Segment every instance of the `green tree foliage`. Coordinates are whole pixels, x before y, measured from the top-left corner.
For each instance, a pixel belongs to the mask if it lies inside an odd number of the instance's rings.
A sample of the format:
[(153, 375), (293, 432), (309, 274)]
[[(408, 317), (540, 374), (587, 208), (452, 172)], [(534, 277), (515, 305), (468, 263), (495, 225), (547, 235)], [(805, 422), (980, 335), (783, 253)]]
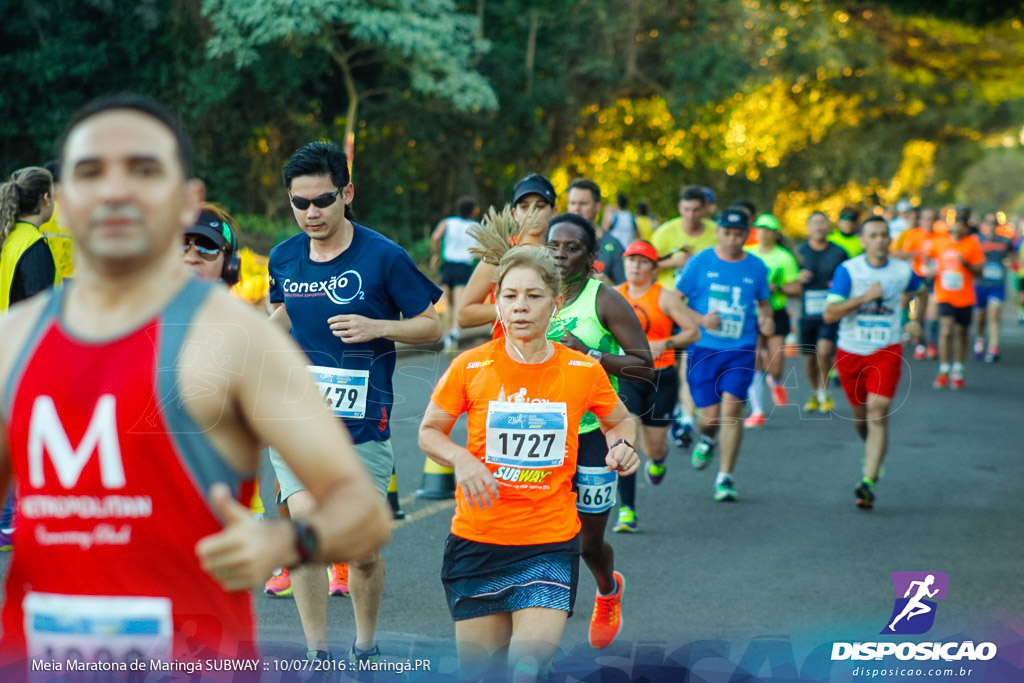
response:
[[(410, 89), (417, 94), (449, 100), (457, 111), (481, 112), (496, 108), (496, 96), (487, 81), (472, 67), (477, 55), (486, 49), (486, 43), (476, 38), (477, 18), (457, 11), (452, 0), (227, 0), (204, 0), (203, 13), (212, 23), (214, 34), (207, 45), (211, 57), (233, 56), (236, 67), (250, 66), (260, 59), (260, 47), (283, 45), (295, 51), (316, 49), (331, 57), (349, 100), (345, 137), (349, 140), (357, 121), (359, 100), (373, 95)], [(375, 81), (373, 86), (362, 85), (368, 80)]]
[(197, 146), (197, 168), (213, 198), (247, 219), (242, 232), (259, 233), (260, 249), (293, 228), (279, 173), (290, 152), (313, 139), (354, 140), (357, 218), (410, 246), (421, 239), (461, 194), (475, 194), (483, 205), (506, 203), (515, 180), (531, 171), (550, 173), (560, 190), (576, 174), (593, 177), (610, 197), (619, 191), (650, 200), (657, 213), (672, 215), (679, 186), (694, 182), (714, 187), (724, 202), (742, 195), (783, 213), (796, 226), (812, 206), (833, 210), (846, 202), (890, 202), (903, 195), (931, 204), (955, 201), (985, 188), (965, 175), (987, 167), (992, 147), (1020, 149), (1020, 123), (1024, 118), (1024, 33), (1018, 3), (905, 0), (867, 3), (832, 0), (548, 0), (141, 0), (123, 4), (108, 0), (13, 0), (0, 4), (0, 160), (5, 171), (52, 157), (52, 145), (71, 112), (94, 95), (128, 89), (153, 95), (180, 111)]
[(888, 0), (884, 3), (900, 13), (915, 14), (929, 14), (979, 25), (1012, 17), (1020, 17), (1024, 11), (1024, 4), (1018, 0), (988, 0), (981, 2), (974, 0)]
[(1016, 150), (999, 150), (988, 154), (965, 170), (962, 180), (956, 192), (956, 196), (959, 201), (970, 206), (980, 213), (1008, 209), (1015, 205), (1024, 194), (1019, 179), (1024, 176), (1024, 153)]

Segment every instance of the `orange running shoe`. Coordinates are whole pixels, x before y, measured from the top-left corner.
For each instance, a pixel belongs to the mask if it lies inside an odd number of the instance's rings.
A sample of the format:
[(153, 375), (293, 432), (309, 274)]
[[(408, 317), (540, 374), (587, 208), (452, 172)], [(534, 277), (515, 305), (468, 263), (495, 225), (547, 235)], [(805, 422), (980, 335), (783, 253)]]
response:
[(619, 633), (621, 628), (621, 599), (624, 589), (624, 578), (617, 570), (613, 574), (616, 581), (618, 590), (615, 595), (605, 597), (597, 594), (589, 629), (589, 642), (594, 649), (603, 649), (612, 643)]
[(776, 406), (783, 406), (788, 405), (788, 391), (780, 384), (776, 383), (772, 383), (771, 390), (772, 399)]
[(329, 595), (345, 597), (349, 595), (348, 580), (348, 572), (349, 568), (347, 563), (335, 563), (328, 566), (329, 584)]
[(288, 569), (282, 568), (279, 572), (275, 573), (265, 584), (265, 593), (273, 597), (287, 597), (292, 596), (292, 588)]

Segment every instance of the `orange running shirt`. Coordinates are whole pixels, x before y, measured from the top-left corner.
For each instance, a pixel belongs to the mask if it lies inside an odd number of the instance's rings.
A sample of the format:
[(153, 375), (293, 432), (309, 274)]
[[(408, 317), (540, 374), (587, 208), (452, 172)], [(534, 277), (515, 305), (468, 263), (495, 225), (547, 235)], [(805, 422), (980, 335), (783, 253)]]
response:
[(938, 262), (938, 273), (935, 280), (935, 298), (937, 303), (948, 303), (955, 307), (973, 306), (975, 302), (974, 276), (962, 263), (960, 257), (970, 265), (984, 264), (985, 258), (979, 242), (975, 236), (970, 235), (958, 241), (954, 241), (952, 237), (946, 236), (933, 242), (929, 255)]
[[(581, 530), (572, 485), (577, 466), (578, 426), (587, 410), (601, 417), (609, 415), (619, 400), (599, 362), (555, 342), (553, 357), (541, 364), (522, 364), (511, 359), (504, 348), (505, 340), (494, 340), (456, 356), (430, 397), (436, 405), (453, 417), (468, 413), (468, 450), (489, 468), (499, 483), (499, 497), (489, 509), (469, 505), (460, 486), (456, 487), (456, 507), (450, 531), (455, 535), (476, 542), (515, 546), (560, 542), (572, 539)], [(557, 413), (558, 404), (565, 404), (564, 453), (545, 451), (547, 440), (528, 433), (529, 428)], [(501, 414), (516, 424), (515, 413), (523, 416), (520, 430), (497, 429), (499, 402), (527, 404), (522, 411), (509, 410)], [(505, 453), (517, 456), (515, 445), (521, 446), (522, 467), (487, 461), (497, 459), (503, 445), (509, 445)], [(542, 458), (555, 457), (563, 461), (558, 466), (538, 468), (527, 465), (535, 452)], [(543, 410), (550, 404), (549, 413), (528, 413), (526, 408)], [(488, 424), (492, 437), (490, 454), (487, 441)], [(493, 406), (495, 415), (488, 419)]]
[(928, 277), (925, 267), (926, 259), (930, 258), (929, 254), (936, 240), (942, 239), (941, 235), (935, 232), (928, 232), (921, 228), (914, 228), (901, 237), (902, 244), (898, 244), (897, 248), (914, 255), (912, 263), (913, 270), (918, 276), (923, 278)]
[[(644, 294), (637, 298), (630, 297), (628, 292), (629, 284), (625, 283), (616, 288), (633, 308), (643, 328), (648, 341), (661, 341), (667, 339), (671, 336), (674, 325), (674, 321), (661, 310), (659, 301), (662, 288), (661, 283), (655, 282)], [(667, 348), (654, 362), (654, 369), (661, 369), (675, 364), (675, 351)]]

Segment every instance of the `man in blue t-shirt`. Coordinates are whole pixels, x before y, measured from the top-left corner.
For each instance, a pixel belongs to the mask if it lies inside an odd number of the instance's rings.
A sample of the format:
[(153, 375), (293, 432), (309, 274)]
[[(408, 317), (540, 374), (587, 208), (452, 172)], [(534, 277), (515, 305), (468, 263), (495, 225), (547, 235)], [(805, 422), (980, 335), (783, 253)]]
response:
[(691, 455), (691, 465), (697, 469), (704, 469), (713, 457), (719, 428), (721, 432), (721, 464), (715, 485), (715, 501), (736, 501), (736, 492), (732, 474), (738, 455), (743, 429), (741, 415), (755, 370), (757, 335), (771, 336), (774, 331), (774, 321), (769, 299), (768, 269), (764, 262), (742, 249), (750, 231), (748, 215), (744, 211), (730, 207), (720, 215), (716, 234), (718, 245), (700, 252), (689, 260), (677, 285), (701, 325), (702, 338), (688, 349), (687, 381), (699, 414), (702, 437)]
[[(296, 221), (302, 232), (272, 248), (269, 261), (270, 301), (276, 308), (270, 319), (288, 330), (309, 357), (311, 372), (333, 412), (345, 422), (359, 455), (375, 481), (381, 495), (385, 497), (394, 462), (389, 429), (393, 399), (392, 379), (396, 364), (396, 342), (415, 344), (438, 342), (443, 331), (434, 306), (442, 291), (420, 272), (404, 249), (376, 232), (352, 222), (350, 205), (354, 196), (344, 153), (335, 144), (318, 142), (299, 148), (286, 163), (283, 176)], [(349, 583), (356, 624), (356, 637), (349, 658), (354, 661), (371, 661), (380, 656), (374, 636), (384, 584), (384, 565), (379, 554), (351, 564)], [(311, 657), (327, 657), (326, 609), (327, 577), (323, 567), (308, 566), (294, 571), (293, 587)], [(271, 455), (280, 486), (279, 505), (286, 502), (291, 516), (304, 517), (315, 501), (283, 463)]]
[(1002, 309), (1005, 296), (1007, 267), (1012, 253), (1012, 239), (998, 233), (998, 220), (995, 214), (988, 213), (980, 224), (978, 238), (985, 260), (980, 277), (975, 280), (975, 337), (974, 354), (978, 360), (983, 358), (986, 363), (996, 362), (999, 358)]

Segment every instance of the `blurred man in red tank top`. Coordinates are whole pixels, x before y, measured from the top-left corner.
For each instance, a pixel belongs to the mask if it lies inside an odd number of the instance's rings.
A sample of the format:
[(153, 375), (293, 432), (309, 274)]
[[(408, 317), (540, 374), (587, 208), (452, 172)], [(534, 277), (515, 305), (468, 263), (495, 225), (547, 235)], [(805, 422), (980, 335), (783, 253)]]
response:
[[(189, 142), (175, 115), (141, 95), (120, 95), (91, 102), (72, 119), (60, 145), (65, 173), (60, 199), (67, 225), (75, 236), (78, 276), (72, 285), (16, 306), (0, 324), (0, 493), (17, 481), (22, 519), (7, 582), (0, 649), (7, 663), (29, 659), (122, 662), (155, 659), (238, 658), (253, 652), (255, 637), (249, 588), (264, 582), (276, 566), (347, 560), (374, 552), (389, 538), (388, 517), (339, 422), (332, 418), (312, 381), (293, 381), (306, 375), (305, 360), (293, 343), (222, 289), (192, 278), (181, 261), (181, 231), (195, 222), (205, 192), (201, 182), (191, 178)], [(254, 520), (240, 500), (248, 501), (262, 444), (273, 444), (318, 501), (309, 517), (291, 522)]]

